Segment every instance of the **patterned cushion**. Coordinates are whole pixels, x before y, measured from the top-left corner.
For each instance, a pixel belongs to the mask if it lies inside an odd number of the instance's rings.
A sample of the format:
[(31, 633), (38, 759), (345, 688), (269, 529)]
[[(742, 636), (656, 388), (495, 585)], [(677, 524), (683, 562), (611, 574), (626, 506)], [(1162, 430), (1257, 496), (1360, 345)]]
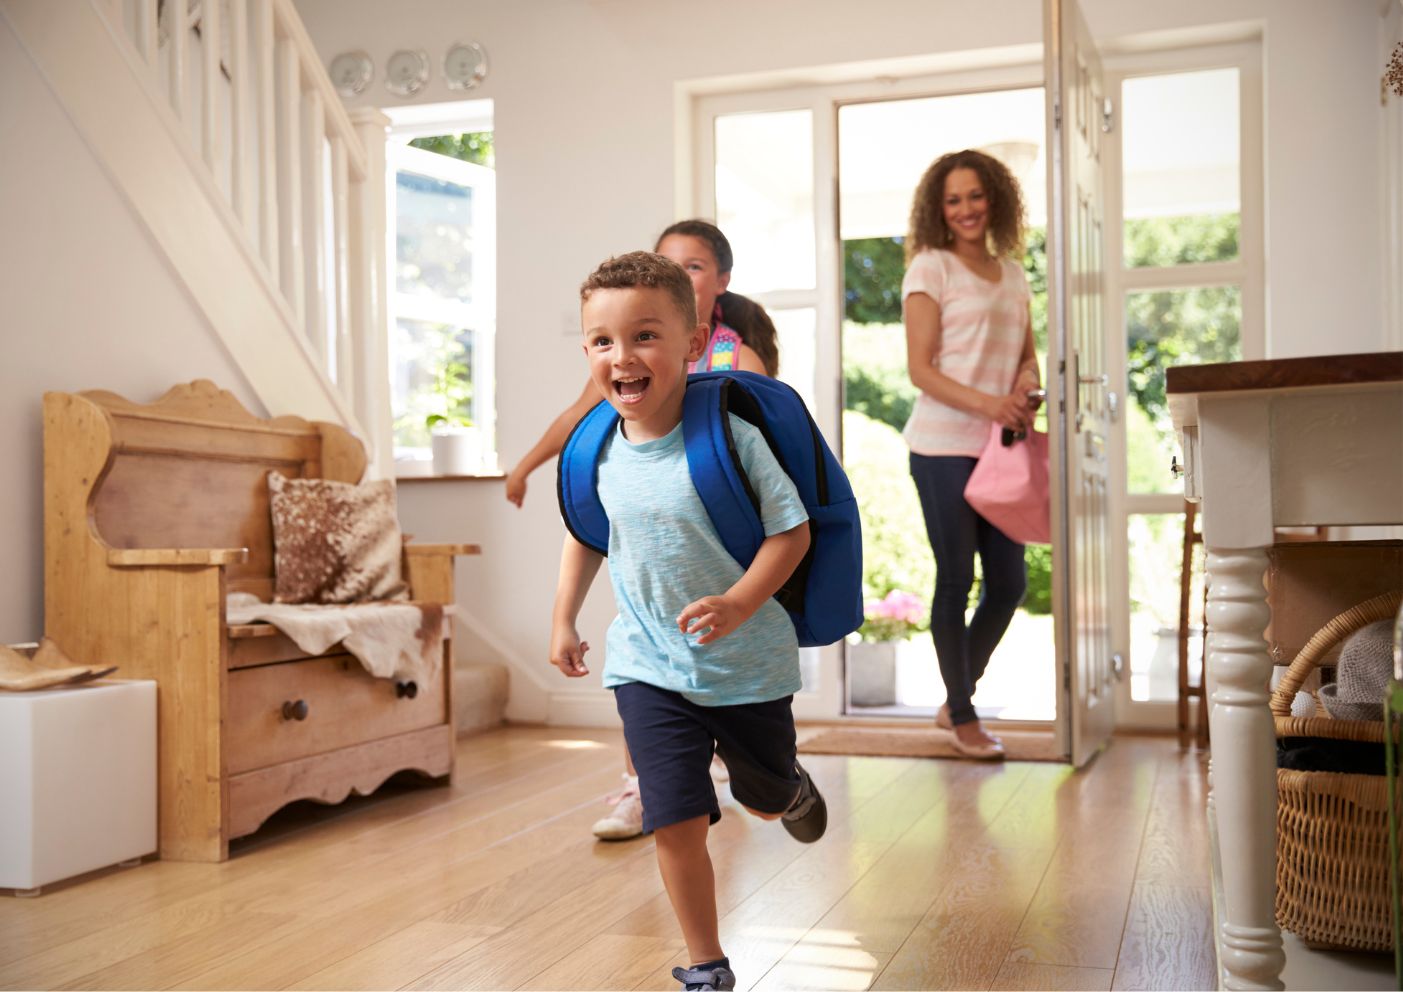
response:
[(401, 568), (402, 541), (397, 519), (393, 481), (383, 480), (356, 485), (321, 479), (290, 479), (273, 470), (268, 476), (275, 556), (275, 601), (285, 603), (315, 603), (332, 604), (408, 598)]

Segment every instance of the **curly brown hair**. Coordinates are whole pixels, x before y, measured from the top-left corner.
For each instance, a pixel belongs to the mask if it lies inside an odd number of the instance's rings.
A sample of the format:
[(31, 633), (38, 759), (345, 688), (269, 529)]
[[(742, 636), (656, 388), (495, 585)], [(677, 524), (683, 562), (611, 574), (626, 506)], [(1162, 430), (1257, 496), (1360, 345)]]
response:
[(696, 300), (690, 277), (682, 266), (660, 254), (644, 251), (635, 251), (604, 260), (589, 276), (580, 287), (580, 299), (583, 304), (597, 290), (627, 288), (655, 288), (664, 290), (684, 320), (689, 331), (697, 326)]
[(905, 256), (908, 262), (920, 251), (929, 248), (946, 248), (953, 242), (953, 233), (945, 223), (943, 204), (946, 179), (953, 170), (961, 168), (972, 170), (978, 177), (989, 204), (987, 236), (992, 254), (999, 258), (1020, 255), (1023, 248), (1024, 209), (1021, 189), (1017, 180), (1002, 162), (982, 152), (968, 149), (940, 156), (926, 171), (916, 189), (911, 210), (908, 234), (905, 240)]

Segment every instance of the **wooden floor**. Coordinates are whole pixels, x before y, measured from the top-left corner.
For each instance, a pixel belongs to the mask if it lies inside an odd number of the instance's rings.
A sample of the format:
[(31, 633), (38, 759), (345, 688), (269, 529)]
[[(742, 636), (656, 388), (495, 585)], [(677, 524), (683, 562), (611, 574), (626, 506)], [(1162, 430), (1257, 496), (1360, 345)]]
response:
[[(285, 811), (222, 866), (156, 862), (107, 872), (30, 899), (0, 898), (0, 985), (6, 988), (381, 989), (676, 989), (669, 969), (688, 962), (657, 873), (650, 839), (605, 845), (588, 834), (604, 793), (617, 783), (621, 740), (615, 732), (516, 727), (464, 740), (459, 750), (459, 781), (453, 789), (399, 787), (340, 807)], [(1080, 774), (1058, 765), (813, 755), (804, 759), (830, 804), (828, 834), (817, 845), (799, 846), (778, 825), (749, 818), (730, 802), (710, 838), (722, 915), (722, 939), (743, 989), (1194, 989), (1214, 987), (1203, 763), (1165, 739), (1123, 738)]]

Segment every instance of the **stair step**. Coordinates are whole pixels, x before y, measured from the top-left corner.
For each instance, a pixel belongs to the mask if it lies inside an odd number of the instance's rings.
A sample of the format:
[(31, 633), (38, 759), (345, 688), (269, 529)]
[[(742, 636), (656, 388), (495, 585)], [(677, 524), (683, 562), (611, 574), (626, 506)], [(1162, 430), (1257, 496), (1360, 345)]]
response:
[(457, 662), (454, 671), (454, 705), (457, 736), (461, 738), (499, 726), (503, 723), (509, 689), (509, 673), (507, 667), (499, 664)]

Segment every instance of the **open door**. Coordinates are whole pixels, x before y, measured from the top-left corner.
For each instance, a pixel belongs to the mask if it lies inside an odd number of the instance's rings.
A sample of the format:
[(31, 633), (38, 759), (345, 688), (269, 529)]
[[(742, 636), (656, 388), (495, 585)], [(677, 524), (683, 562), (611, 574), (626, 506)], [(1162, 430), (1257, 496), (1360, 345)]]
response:
[(1115, 684), (1120, 666), (1112, 653), (1109, 587), (1109, 464), (1107, 434), (1116, 412), (1107, 374), (1104, 318), (1102, 136), (1105, 90), (1100, 59), (1076, 0), (1044, 0), (1044, 23), (1049, 169), (1048, 213), (1050, 445), (1052, 462), (1054, 561), (1053, 592), (1059, 676), (1058, 735), (1066, 753), (1077, 767), (1089, 760), (1108, 740), (1115, 724)]

